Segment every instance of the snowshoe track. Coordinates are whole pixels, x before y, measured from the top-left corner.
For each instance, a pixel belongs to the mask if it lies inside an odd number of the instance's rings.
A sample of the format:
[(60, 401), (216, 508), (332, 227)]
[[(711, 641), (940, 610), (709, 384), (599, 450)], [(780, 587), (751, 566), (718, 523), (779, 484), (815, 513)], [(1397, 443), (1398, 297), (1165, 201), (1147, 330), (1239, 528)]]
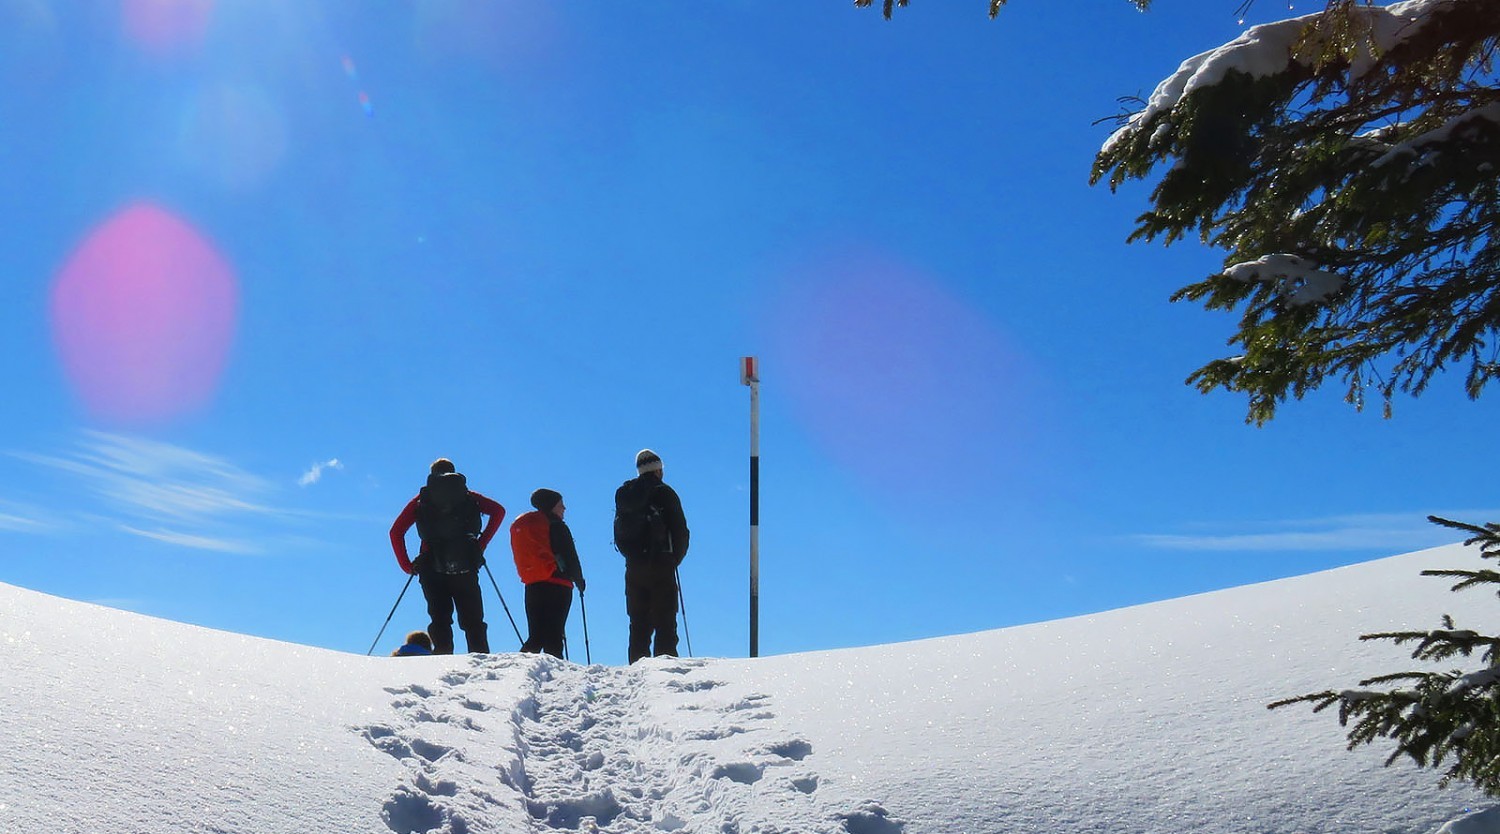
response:
[(579, 666), (542, 655), (475, 655), (467, 668), (450, 672), (433, 683), (391, 688), (396, 721), (357, 728), (372, 745), (401, 761), (409, 774), (385, 802), (382, 817), (395, 834), (464, 834), (571, 831), (630, 834), (666, 832), (740, 834), (899, 834), (905, 826), (872, 801), (852, 807), (820, 795), (820, 778), (808, 765), (814, 744), (775, 725), (770, 697), (713, 679), (712, 661), (688, 659), (649, 660), (630, 667)]

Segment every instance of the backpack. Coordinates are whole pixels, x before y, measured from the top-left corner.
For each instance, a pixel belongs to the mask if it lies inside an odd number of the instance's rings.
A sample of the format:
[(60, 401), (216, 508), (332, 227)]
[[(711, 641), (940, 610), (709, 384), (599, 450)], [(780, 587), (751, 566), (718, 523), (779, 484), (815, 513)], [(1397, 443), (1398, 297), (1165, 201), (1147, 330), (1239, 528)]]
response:
[(550, 545), (550, 533), (551, 523), (547, 516), (539, 511), (530, 511), (518, 517), (510, 529), (512, 551), (518, 575), (524, 585), (549, 579), (557, 573), (557, 562)]
[(624, 482), (617, 490), (615, 498), (616, 511), (614, 519), (614, 543), (617, 550), (627, 557), (641, 557), (661, 552), (668, 540), (665, 517), (653, 499), (659, 483), (645, 478), (637, 478)]
[(464, 476), (458, 473), (430, 474), (426, 485), (419, 493), (416, 527), (424, 546), (423, 554), (435, 572), (446, 574), (464, 573), (478, 569), (480, 555), (477, 541), (481, 528), (481, 513), (477, 502), (470, 496)]

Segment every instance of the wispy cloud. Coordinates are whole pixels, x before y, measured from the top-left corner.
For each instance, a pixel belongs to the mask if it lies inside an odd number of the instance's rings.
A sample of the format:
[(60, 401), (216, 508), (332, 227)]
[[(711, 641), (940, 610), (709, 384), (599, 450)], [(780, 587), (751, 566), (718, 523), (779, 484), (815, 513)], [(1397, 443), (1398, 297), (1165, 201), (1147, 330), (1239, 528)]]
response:
[(63, 526), (45, 509), (32, 505), (0, 500), (0, 531), (33, 534), (41, 534), (55, 532)]
[(298, 479), (298, 484), (303, 487), (316, 483), (322, 479), (325, 470), (343, 470), (343, 465), (336, 457), (327, 461), (315, 464)]
[[(131, 534), (189, 548), (230, 553), (256, 553), (263, 549), (254, 542), (260, 539), (236, 528), (236, 521), (280, 513), (265, 500), (275, 490), (271, 482), (247, 472), (224, 459), (168, 443), (89, 430), (71, 451), (54, 455), (14, 452), (12, 456), (77, 480), (77, 488), (101, 498), (99, 506), (90, 508), (114, 517), (115, 527)], [(17, 513), (0, 513), (0, 525), (5, 525), (4, 518)]]
[(73, 453), (59, 456), (15, 453), (16, 457), (35, 464), (81, 477), (86, 487), (122, 510), (154, 516), (185, 518), (243, 513), (257, 514), (274, 512), (257, 498), (272, 491), (269, 482), (244, 471), (220, 458), (162, 442), (89, 431)]
[[(1203, 532), (1153, 533), (1132, 535), (1130, 539), (1140, 544), (1157, 548), (1197, 551), (1291, 551), (1384, 550), (1392, 554), (1442, 545), (1464, 539), (1462, 532), (1438, 526), (1427, 521), (1428, 510), (1406, 513), (1352, 515), (1231, 525), (1240, 529), (1226, 529), (1222, 526), (1194, 525), (1190, 527)], [(1500, 509), (1439, 511), (1430, 513), (1452, 519), (1477, 523), (1500, 518)]]
[(228, 553), (251, 554), (262, 552), (261, 548), (246, 541), (222, 538), (183, 532), (166, 530), (147, 530), (135, 528), (128, 525), (121, 525), (121, 529), (130, 534), (182, 547)]
[(48, 525), (35, 519), (9, 513), (0, 513), (0, 530), (27, 533), (41, 533), (51, 529)]

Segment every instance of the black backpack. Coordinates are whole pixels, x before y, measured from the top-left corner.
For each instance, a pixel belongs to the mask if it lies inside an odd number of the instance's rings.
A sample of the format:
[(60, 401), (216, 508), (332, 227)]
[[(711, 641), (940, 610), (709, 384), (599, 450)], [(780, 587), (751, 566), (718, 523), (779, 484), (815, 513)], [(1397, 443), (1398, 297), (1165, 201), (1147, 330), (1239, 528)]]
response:
[(617, 550), (627, 557), (643, 557), (665, 551), (669, 538), (664, 515), (653, 499), (659, 484), (645, 478), (637, 478), (625, 482), (617, 490), (615, 498), (614, 543)]
[(475, 570), (479, 567), (478, 537), (481, 530), (481, 513), (477, 502), (470, 496), (464, 475), (456, 473), (430, 474), (427, 484), (419, 493), (416, 524), (419, 536), (424, 544), (423, 554), (433, 571), (445, 574), (463, 573)]

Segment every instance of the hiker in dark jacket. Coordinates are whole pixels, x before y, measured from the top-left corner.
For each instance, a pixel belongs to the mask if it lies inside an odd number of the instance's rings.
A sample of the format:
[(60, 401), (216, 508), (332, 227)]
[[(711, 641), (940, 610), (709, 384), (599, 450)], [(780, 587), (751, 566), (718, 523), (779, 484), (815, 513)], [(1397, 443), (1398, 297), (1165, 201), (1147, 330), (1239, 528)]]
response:
[(404, 644), (393, 651), (392, 656), (426, 656), (433, 655), (432, 640), (426, 632), (418, 630), (407, 634)]
[(586, 587), (572, 534), (564, 520), (565, 508), (561, 494), (553, 490), (543, 488), (535, 491), (529, 500), (535, 509), (518, 517), (511, 527), (512, 548), (518, 574), (525, 587), (525, 608), (528, 625), (528, 636), (520, 651), (531, 653), (545, 653), (558, 657), (564, 654), (566, 622), (571, 608), (572, 590), (576, 586), (581, 598)]
[[(470, 653), (489, 653), (478, 572), (484, 564), (484, 551), (502, 523), (506, 509), (496, 501), (467, 488), (466, 481), (449, 459), (441, 458), (432, 464), (426, 486), (405, 506), (391, 527), (390, 540), (400, 569), (419, 578), (431, 622), (428, 629), (436, 655), (454, 653), (453, 619), (455, 610)], [(415, 523), (422, 542), (416, 560), (409, 560), (405, 536)], [(489, 517), (481, 532), (480, 515)]]
[[(663, 481), (663, 465), (659, 456), (649, 449), (643, 449), (636, 456), (637, 477), (622, 484), (616, 493), (616, 544), (625, 558), (626, 609), (629, 622), (628, 659), (631, 664), (646, 656), (676, 656), (678, 643), (677, 628), (678, 594), (677, 569), (688, 552), (689, 532), (678, 494)], [(622, 525), (640, 527), (640, 532), (622, 529)]]

